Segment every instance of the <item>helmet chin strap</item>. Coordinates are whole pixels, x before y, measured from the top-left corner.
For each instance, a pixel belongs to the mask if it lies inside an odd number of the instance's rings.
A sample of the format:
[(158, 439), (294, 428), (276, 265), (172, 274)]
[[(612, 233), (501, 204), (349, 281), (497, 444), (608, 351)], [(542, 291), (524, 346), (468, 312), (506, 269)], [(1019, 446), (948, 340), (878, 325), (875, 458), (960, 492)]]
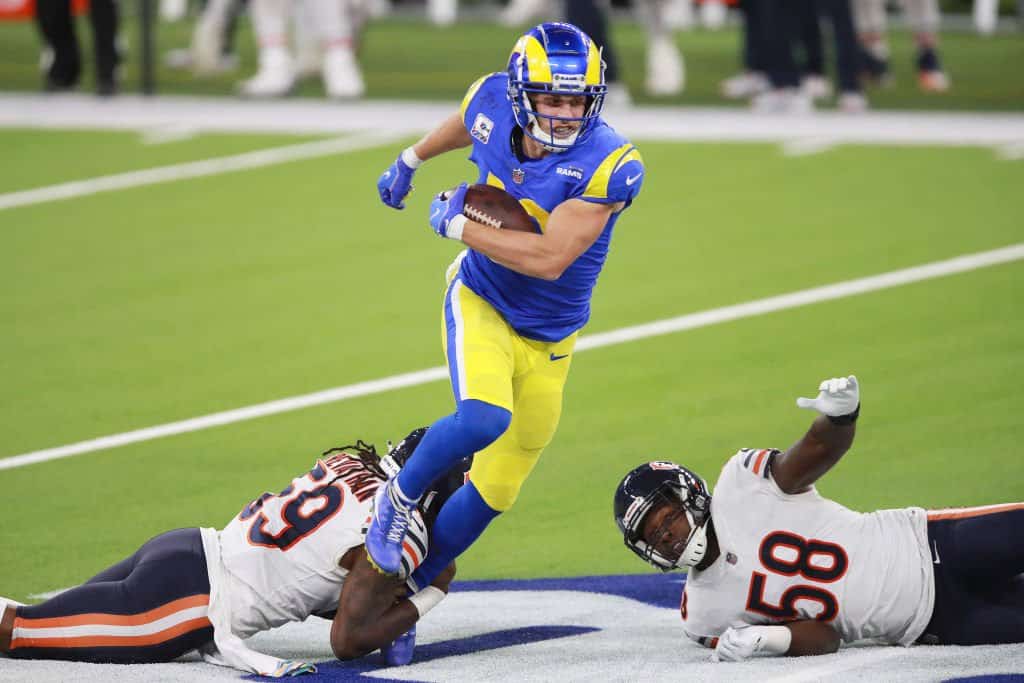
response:
[(543, 132), (536, 118), (533, 114), (529, 114), (530, 124), (530, 136), (540, 144), (544, 150), (554, 153), (561, 153), (567, 151), (570, 146), (574, 144), (579, 133), (580, 129), (575, 130), (571, 135), (564, 138), (555, 138), (566, 147), (559, 147), (544, 143), (544, 138), (553, 139), (554, 135)]
[(676, 563), (677, 568), (692, 568), (701, 562), (705, 555), (707, 550), (707, 522), (696, 527), (692, 514), (686, 510), (686, 516), (691, 526), (691, 532), (683, 551)]

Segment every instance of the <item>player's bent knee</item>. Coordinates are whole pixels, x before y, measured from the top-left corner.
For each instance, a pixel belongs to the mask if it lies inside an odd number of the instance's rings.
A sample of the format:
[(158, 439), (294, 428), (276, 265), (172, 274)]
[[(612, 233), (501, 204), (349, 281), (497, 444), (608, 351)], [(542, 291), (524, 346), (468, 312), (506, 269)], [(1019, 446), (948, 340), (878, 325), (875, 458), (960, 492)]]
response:
[(501, 483), (487, 482), (489, 483), (474, 482), (479, 493), (484, 502), (487, 506), (500, 513), (506, 512), (514, 505), (518, 497), (520, 485), (506, 482)]
[(460, 427), (467, 439), (473, 451), (479, 451), (491, 444), (507, 431), (512, 419), (512, 413), (507, 409), (475, 399), (468, 399), (461, 402), (458, 407), (460, 422)]

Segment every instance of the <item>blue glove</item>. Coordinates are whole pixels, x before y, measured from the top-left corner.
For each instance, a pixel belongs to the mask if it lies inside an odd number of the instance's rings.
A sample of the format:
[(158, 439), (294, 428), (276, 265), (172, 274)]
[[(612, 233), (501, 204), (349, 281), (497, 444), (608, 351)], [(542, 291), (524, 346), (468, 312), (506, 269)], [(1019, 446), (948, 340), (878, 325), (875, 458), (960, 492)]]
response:
[(439, 236), (457, 240), (461, 239), (463, 228), (467, 219), (462, 213), (465, 203), (465, 197), (467, 189), (467, 183), (462, 183), (452, 190), (442, 192), (435, 197), (430, 206), (430, 214), (429, 221), (432, 228)]
[(412, 189), (411, 182), (415, 169), (406, 164), (400, 154), (396, 160), (380, 177), (377, 184), (377, 188), (382, 202), (391, 207), (400, 210), (405, 208), (404, 199)]

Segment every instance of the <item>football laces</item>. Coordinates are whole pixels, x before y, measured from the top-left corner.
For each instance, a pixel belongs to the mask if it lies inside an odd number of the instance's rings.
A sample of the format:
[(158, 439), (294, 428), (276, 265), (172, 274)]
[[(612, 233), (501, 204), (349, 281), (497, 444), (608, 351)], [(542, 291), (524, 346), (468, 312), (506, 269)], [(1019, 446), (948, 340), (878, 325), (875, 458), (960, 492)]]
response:
[(501, 229), (503, 222), (495, 218), (484, 212), (479, 210), (474, 207), (468, 205), (464, 207), (464, 212), (472, 219), (477, 222), (496, 229)]

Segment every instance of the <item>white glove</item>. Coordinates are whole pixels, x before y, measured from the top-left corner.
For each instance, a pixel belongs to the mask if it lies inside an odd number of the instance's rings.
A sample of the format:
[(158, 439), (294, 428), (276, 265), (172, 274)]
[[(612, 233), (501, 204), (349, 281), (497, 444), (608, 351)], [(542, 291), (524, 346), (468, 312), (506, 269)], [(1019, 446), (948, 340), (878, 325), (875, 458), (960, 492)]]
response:
[(791, 642), (791, 631), (784, 626), (748, 626), (739, 628), (730, 627), (720, 636), (715, 649), (711, 657), (712, 662), (735, 661), (743, 661), (760, 652), (775, 654), (785, 654), (789, 649)]
[(849, 415), (855, 412), (860, 402), (858, 381), (854, 375), (846, 377), (834, 378), (822, 381), (819, 387), (819, 395), (813, 399), (801, 397), (796, 399), (797, 406), (801, 408), (813, 409), (827, 416), (836, 417)]

